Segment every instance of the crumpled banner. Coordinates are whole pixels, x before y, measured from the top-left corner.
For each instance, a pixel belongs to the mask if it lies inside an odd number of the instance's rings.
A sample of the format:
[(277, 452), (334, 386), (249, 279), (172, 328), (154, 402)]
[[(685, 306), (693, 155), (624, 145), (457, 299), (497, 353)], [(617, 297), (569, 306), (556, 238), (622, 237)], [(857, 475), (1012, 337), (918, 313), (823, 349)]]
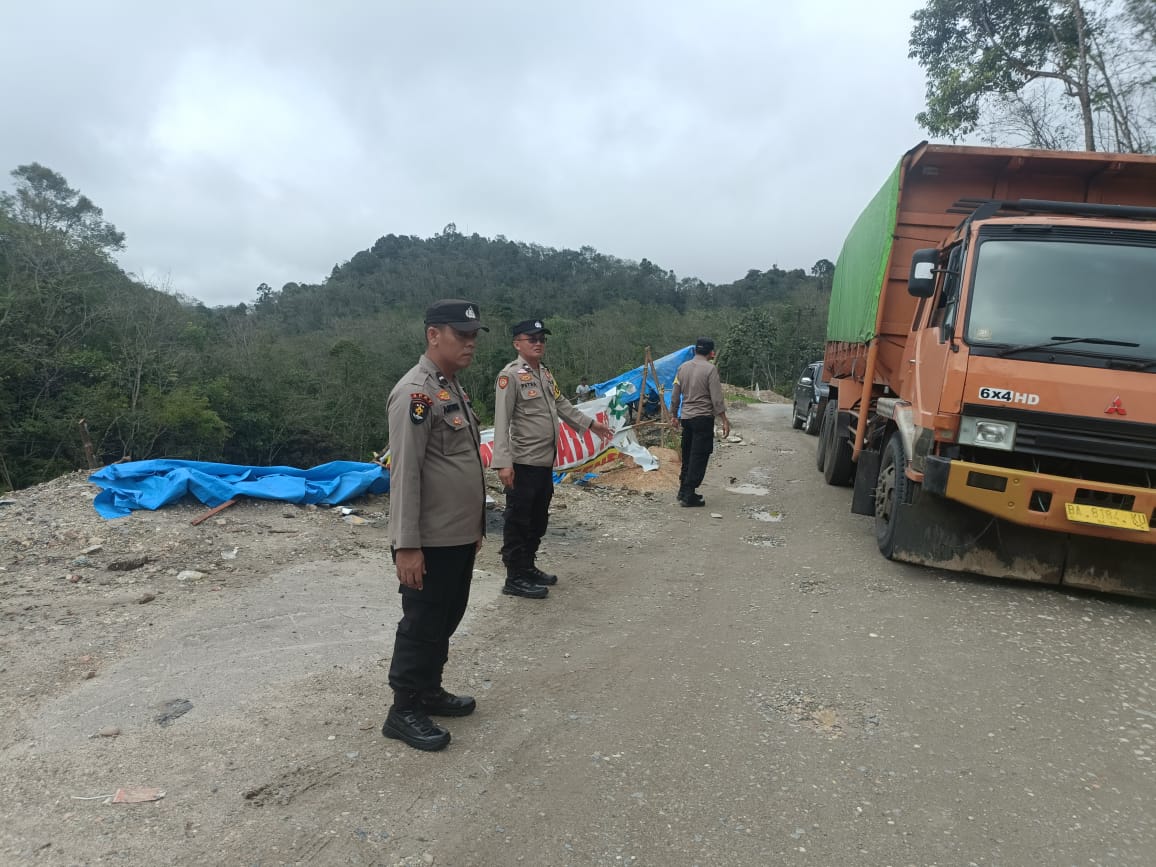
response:
[(210, 508), (240, 496), (305, 504), (336, 505), (366, 493), (385, 493), (388, 489), (388, 479), (379, 464), (342, 461), (328, 463), (306, 470), (290, 467), (259, 467), (166, 459), (112, 464), (90, 475), (89, 480), (103, 489), (94, 500), (95, 511), (106, 519), (125, 517), (137, 509), (155, 510), (191, 494)]
[[(637, 389), (632, 383), (625, 382), (616, 386), (610, 394), (598, 399), (576, 404), (576, 408), (584, 414), (607, 424), (615, 433), (612, 440), (602, 440), (591, 432), (580, 434), (564, 421), (559, 421), (558, 447), (553, 470), (556, 475), (577, 471), (589, 471), (616, 458), (619, 452), (627, 454), (645, 470), (657, 469), (657, 459), (637, 441), (631, 430), (625, 427), (628, 403)], [(490, 468), (493, 454), (494, 429), (490, 428), (480, 432), (481, 440), (480, 449), (484, 466)]]

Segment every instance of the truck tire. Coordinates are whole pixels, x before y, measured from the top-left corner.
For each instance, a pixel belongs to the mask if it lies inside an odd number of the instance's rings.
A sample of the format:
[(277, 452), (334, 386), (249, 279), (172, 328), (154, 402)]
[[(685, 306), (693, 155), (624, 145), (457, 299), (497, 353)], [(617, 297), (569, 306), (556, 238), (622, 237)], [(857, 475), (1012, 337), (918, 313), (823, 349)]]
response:
[(834, 425), (838, 405), (828, 402), (821, 417), (819, 438), (816, 450), (816, 468), (819, 472), (823, 471), (828, 442), (828, 428)]
[(817, 435), (819, 428), (819, 412), (817, 403), (810, 403), (803, 425), (804, 432), (809, 435), (813, 436)]
[(888, 441), (882, 457), (875, 495), (875, 534), (879, 550), (887, 559), (892, 559), (896, 544), (897, 528), (902, 520), (899, 505), (910, 504), (918, 486), (905, 476), (906, 459), (901, 437), (894, 433)]
[(832, 415), (831, 423), (827, 426), (827, 442), (824, 454), (823, 471), (825, 481), (832, 486), (848, 486), (852, 483), (855, 467), (852, 457), (853, 452), (852, 445), (846, 433), (847, 426), (844, 422), (844, 414), (839, 413), (836, 405), (828, 404), (828, 414)]
[(792, 406), (792, 429), (803, 429), (803, 421), (798, 412), (797, 402), (794, 402)]

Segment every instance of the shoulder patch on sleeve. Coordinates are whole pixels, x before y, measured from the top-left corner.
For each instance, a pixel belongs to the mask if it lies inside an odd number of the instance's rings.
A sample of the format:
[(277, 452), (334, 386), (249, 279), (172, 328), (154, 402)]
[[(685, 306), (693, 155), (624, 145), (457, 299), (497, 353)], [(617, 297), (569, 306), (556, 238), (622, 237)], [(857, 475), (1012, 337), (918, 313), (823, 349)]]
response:
[(411, 393), (410, 411), (409, 415), (411, 422), (416, 425), (423, 424), (428, 415), (432, 402), (431, 398), (427, 395), (421, 392)]
[(498, 389), (504, 389), (508, 387), (509, 381), (509, 376), (503, 374), (498, 377), (497, 383)]

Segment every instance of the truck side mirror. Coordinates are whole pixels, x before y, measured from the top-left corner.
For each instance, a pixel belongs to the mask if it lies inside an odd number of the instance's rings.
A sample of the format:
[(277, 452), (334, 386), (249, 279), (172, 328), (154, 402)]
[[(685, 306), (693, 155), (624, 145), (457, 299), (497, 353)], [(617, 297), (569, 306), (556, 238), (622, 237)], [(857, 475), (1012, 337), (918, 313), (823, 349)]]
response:
[(923, 248), (915, 251), (912, 257), (908, 286), (909, 295), (919, 298), (930, 298), (934, 293), (935, 276), (934, 270), (938, 263), (940, 254), (938, 248)]

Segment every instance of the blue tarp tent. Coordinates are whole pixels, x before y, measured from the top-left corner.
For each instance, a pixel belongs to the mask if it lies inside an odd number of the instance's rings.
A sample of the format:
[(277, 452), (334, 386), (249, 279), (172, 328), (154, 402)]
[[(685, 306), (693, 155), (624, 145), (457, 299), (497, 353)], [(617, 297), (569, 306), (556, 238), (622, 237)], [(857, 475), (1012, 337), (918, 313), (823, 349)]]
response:
[(133, 509), (157, 509), (191, 494), (211, 508), (240, 496), (307, 504), (335, 505), (366, 493), (385, 493), (388, 489), (388, 476), (379, 464), (341, 461), (327, 463), (307, 470), (290, 467), (260, 467), (163, 459), (112, 464), (90, 475), (89, 480), (103, 489), (94, 500), (94, 509), (106, 519), (128, 516)]
[[(652, 403), (657, 406), (659, 384), (663, 387), (664, 401), (669, 409), (669, 397), (673, 382), (679, 366), (693, 357), (695, 348), (691, 345), (652, 361), (660, 383), (654, 383), (654, 377), (648, 373), (646, 386), (647, 398), (646, 403)], [(619, 383), (631, 383), (634, 387), (634, 392), (625, 399), (626, 404), (637, 402), (642, 384), (643, 367), (639, 366), (612, 379), (592, 385), (599, 398), (612, 391)]]

